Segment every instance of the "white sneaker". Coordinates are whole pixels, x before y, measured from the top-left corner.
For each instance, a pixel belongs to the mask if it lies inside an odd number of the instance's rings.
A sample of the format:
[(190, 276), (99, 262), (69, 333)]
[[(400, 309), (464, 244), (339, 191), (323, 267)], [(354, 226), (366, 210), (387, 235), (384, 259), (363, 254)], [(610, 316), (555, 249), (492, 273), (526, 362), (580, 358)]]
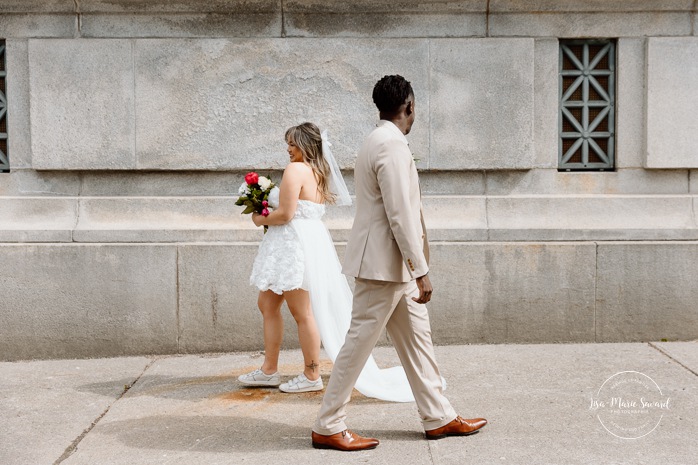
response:
[(298, 393), (314, 391), (319, 391), (324, 388), (322, 380), (320, 377), (315, 381), (311, 381), (302, 373), (289, 381), (280, 385), (279, 388), (282, 392), (291, 393)]
[(251, 386), (268, 386), (275, 387), (280, 385), (280, 376), (278, 372), (276, 372), (270, 375), (265, 374), (260, 368), (249, 373), (242, 375), (238, 377), (239, 382), (244, 385)]

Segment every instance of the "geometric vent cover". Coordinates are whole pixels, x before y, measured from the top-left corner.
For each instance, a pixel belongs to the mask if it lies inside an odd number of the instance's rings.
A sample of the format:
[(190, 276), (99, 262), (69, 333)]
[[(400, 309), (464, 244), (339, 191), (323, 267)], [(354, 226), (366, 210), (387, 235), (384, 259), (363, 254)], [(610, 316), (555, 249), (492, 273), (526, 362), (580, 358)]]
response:
[(563, 171), (582, 170), (614, 170), (615, 133), (615, 42), (610, 40), (561, 40), (559, 52), (559, 132), (558, 169)]

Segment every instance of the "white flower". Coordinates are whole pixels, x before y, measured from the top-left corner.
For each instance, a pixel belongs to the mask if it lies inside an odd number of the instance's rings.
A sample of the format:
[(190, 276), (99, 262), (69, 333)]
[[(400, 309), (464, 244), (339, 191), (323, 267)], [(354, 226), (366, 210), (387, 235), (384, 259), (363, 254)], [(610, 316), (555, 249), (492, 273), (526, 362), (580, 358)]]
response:
[(258, 183), (260, 187), (264, 190), (266, 190), (270, 187), (272, 183), (270, 179), (266, 177), (262, 176), (260, 176), (258, 180)]
[(249, 188), (246, 182), (243, 182), (240, 187), (238, 191), (238, 194), (241, 196), (245, 195), (250, 193)]
[(279, 196), (280, 190), (278, 186), (274, 186), (271, 190), (268, 196), (268, 200), (269, 206), (275, 209), (278, 208), (280, 199), (279, 200)]

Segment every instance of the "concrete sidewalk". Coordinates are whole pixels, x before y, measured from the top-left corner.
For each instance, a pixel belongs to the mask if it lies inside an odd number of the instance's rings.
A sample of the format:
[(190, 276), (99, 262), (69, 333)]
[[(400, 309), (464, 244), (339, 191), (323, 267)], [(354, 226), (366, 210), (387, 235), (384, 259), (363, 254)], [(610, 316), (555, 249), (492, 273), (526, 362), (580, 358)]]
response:
[[(288, 395), (273, 389), (239, 387), (236, 376), (261, 365), (261, 355), (252, 353), (0, 363), (0, 465), (231, 464), (401, 463), (420, 464), (476, 463), (481, 464), (696, 464), (698, 453), (698, 342), (665, 343), (545, 345), (481, 345), (437, 347), (437, 358), (450, 388), (445, 392), (460, 414), (466, 417), (483, 416), (491, 422), (481, 432), (470, 437), (425, 441), (414, 404), (386, 403), (355, 394), (349, 408), (349, 426), (358, 433), (378, 437), (382, 444), (373, 451), (346, 453), (311, 449), (310, 432), (323, 393)], [(621, 431), (601, 422), (613, 412), (589, 409), (594, 399), (608, 400), (609, 377), (619, 381), (619, 372), (638, 372), (655, 383), (660, 392), (646, 392), (646, 400), (669, 399), (669, 403), (648, 413), (652, 418), (618, 413), (633, 423), (649, 418), (657, 423), (652, 431), (638, 439), (622, 439)], [(282, 352), (281, 371), (285, 378), (299, 373), (302, 360), (298, 351)], [(374, 353), (379, 364), (387, 366), (398, 362), (392, 348), (377, 348)], [(616, 382), (613, 395), (631, 398), (633, 386)], [(326, 360), (320, 367), (326, 383), (332, 365)]]

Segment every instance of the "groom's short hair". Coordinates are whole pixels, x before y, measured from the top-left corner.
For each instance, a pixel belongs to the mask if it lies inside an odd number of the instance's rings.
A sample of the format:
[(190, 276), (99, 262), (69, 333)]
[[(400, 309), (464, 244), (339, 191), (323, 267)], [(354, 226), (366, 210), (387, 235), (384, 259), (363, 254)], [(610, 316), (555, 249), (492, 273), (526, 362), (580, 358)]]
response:
[(372, 95), (373, 101), (376, 105), (379, 111), (388, 114), (393, 113), (398, 110), (401, 105), (405, 102), (410, 95), (414, 95), (410, 82), (400, 75), (386, 75), (375, 84)]

